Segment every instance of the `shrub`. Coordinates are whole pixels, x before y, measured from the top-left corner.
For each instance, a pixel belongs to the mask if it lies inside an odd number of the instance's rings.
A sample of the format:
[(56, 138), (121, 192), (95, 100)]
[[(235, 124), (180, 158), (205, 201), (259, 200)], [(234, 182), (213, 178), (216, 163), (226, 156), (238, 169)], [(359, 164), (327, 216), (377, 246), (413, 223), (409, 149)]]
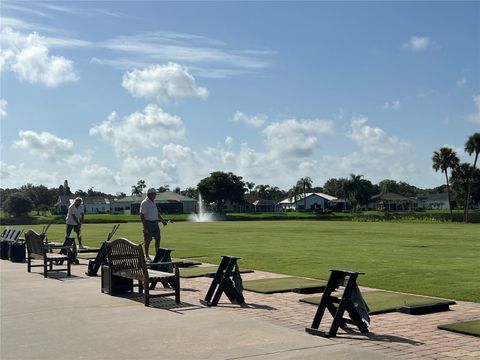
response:
[(4, 204), (4, 210), (11, 215), (17, 218), (27, 215), (34, 209), (34, 204), (32, 200), (22, 192), (17, 192), (10, 195), (7, 199)]

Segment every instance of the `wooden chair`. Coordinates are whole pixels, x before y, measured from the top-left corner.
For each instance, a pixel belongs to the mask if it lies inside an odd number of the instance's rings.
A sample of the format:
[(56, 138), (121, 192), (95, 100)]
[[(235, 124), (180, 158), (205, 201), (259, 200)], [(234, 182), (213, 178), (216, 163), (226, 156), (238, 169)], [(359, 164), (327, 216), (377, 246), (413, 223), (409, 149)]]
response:
[[(38, 267), (43, 266), (44, 277), (47, 277), (48, 272), (55, 271), (67, 271), (67, 276), (71, 276), (71, 264), (70, 257), (71, 247), (54, 247), (57, 249), (62, 249), (66, 250), (66, 254), (50, 253), (51, 247), (45, 244), (41, 236), (33, 230), (29, 230), (25, 235), (25, 239), (27, 247), (27, 269), (30, 273), (32, 267)], [(67, 261), (67, 268), (53, 268), (53, 265), (62, 261)], [(32, 265), (32, 260), (43, 260), (43, 265)]]
[[(113, 241), (109, 241), (105, 242), (108, 262), (112, 276), (118, 276), (138, 281), (139, 293), (144, 293), (144, 302), (145, 306), (149, 306), (151, 297), (170, 296), (174, 295), (176, 304), (180, 303), (180, 274), (177, 262), (171, 262), (151, 263), (150, 266), (160, 266), (173, 265), (173, 272), (168, 272), (149, 269), (147, 266), (142, 247), (141, 245), (137, 245), (124, 238), (120, 238)], [(165, 281), (172, 285), (173, 292), (169, 291), (159, 294), (150, 294), (150, 285)]]

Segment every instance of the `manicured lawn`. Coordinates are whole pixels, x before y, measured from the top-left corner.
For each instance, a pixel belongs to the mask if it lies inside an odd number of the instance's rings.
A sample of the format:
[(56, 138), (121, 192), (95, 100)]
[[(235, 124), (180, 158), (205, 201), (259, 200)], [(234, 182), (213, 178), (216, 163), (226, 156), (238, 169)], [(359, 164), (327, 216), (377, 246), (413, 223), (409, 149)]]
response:
[[(480, 302), (480, 224), (443, 223), (303, 221), (249, 221), (205, 223), (179, 222), (170, 224), (162, 230), (162, 246), (175, 249), (174, 257), (206, 255), (205, 262), (218, 263), (222, 254), (241, 256), (240, 266), (285, 274), (323, 279), (328, 279), (330, 269), (344, 269), (365, 272), (365, 276), (360, 276), (360, 284), (377, 288), (440, 297)], [(84, 244), (93, 246), (101, 243), (112, 228), (113, 224), (85, 224), (83, 228)], [(142, 242), (141, 223), (124, 223), (120, 227), (115, 237), (125, 237), (137, 243)], [(52, 225), (48, 233), (48, 239), (58, 241), (64, 237), (64, 225)], [(35, 225), (34, 229), (41, 230), (42, 226)]]

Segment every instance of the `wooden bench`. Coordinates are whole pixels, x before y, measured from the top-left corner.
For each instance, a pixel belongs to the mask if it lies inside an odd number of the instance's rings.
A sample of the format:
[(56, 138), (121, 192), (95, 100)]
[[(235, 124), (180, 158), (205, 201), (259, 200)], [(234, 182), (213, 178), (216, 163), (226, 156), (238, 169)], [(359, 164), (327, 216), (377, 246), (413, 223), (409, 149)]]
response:
[[(70, 257), (71, 247), (64, 246), (60, 247), (54, 247), (57, 249), (65, 250), (67, 254), (60, 254), (51, 252), (51, 246), (45, 244), (41, 235), (30, 229), (25, 235), (25, 239), (27, 247), (27, 269), (30, 273), (32, 267), (38, 267), (43, 266), (44, 277), (46, 278), (48, 272), (55, 271), (67, 271), (67, 276), (71, 276), (71, 264)], [(53, 268), (54, 263), (63, 263), (63, 260), (67, 262), (67, 268)], [(32, 260), (43, 260), (43, 265), (32, 265)]]
[[(151, 263), (150, 266), (158, 266), (173, 265), (172, 272), (168, 272), (149, 269), (147, 265), (143, 251), (142, 246), (135, 244), (124, 238), (120, 238), (113, 241), (105, 241), (108, 262), (112, 276), (117, 276), (134, 280), (138, 282), (139, 293), (144, 293), (144, 302), (145, 306), (150, 306), (150, 297), (175, 296), (175, 302), (180, 304), (180, 274), (177, 262), (171, 262)], [(150, 285), (158, 283), (157, 282), (167, 283), (171, 285), (173, 292), (169, 291), (158, 294), (150, 294)]]

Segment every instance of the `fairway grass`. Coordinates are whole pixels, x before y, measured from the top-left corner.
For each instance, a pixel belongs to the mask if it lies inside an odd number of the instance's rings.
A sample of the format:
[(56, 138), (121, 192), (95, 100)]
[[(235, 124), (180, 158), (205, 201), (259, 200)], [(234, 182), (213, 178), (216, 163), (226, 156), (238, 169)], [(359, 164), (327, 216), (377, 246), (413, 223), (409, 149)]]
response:
[[(360, 285), (389, 290), (460, 300), (480, 302), (480, 224), (439, 223), (301, 221), (261, 221), (237, 222), (229, 221), (208, 223), (180, 222), (170, 224), (162, 230), (162, 247), (175, 248), (174, 257), (205, 256), (201, 261), (218, 264), (222, 255), (235, 255), (241, 257), (240, 266), (276, 273), (328, 280), (330, 269), (344, 269), (366, 273), (358, 278)], [(86, 224), (82, 227), (84, 244), (91, 246), (99, 246), (112, 228), (113, 224)], [(114, 237), (125, 237), (136, 243), (142, 242), (141, 223), (126, 223), (121, 225)], [(65, 225), (52, 225), (47, 235), (50, 241), (60, 241), (64, 238)], [(41, 232), (41, 224), (31, 227)]]

